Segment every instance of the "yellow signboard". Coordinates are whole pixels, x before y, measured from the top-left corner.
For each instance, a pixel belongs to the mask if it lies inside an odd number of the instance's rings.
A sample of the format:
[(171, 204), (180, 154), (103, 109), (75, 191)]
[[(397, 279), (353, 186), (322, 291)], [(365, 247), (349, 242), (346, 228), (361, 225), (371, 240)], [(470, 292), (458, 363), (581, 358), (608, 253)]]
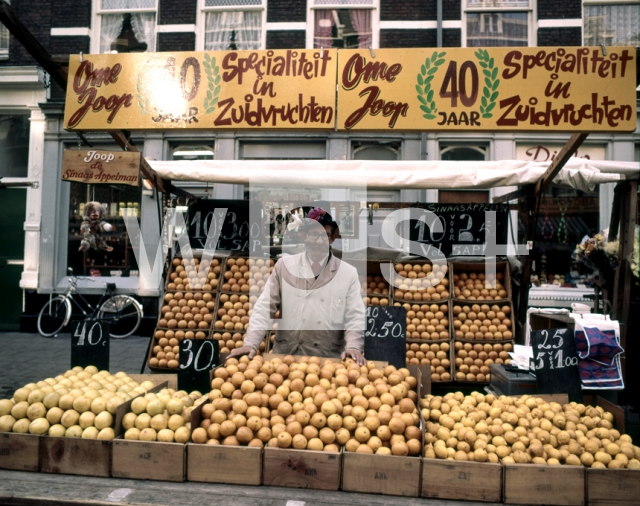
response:
[(337, 54), (336, 50), (266, 50), (254, 51), (160, 53), (138, 53), (71, 56), (65, 112), (65, 128), (70, 130), (161, 129), (179, 128), (200, 129), (333, 129), (335, 124), (335, 93)]
[(134, 186), (139, 186), (139, 175), (141, 156), (140, 152), (121, 151), (83, 150), (72, 150), (68, 149), (64, 151), (61, 177), (62, 181), (70, 181), (95, 184), (124, 184)]
[(340, 50), (338, 56), (338, 130), (414, 130), (515, 131), (575, 131), (579, 132), (634, 131), (636, 127), (636, 49), (628, 47), (607, 47), (605, 56), (600, 47), (546, 47), (490, 48), (458, 48), (384, 49), (376, 50), (374, 59), (368, 50)]

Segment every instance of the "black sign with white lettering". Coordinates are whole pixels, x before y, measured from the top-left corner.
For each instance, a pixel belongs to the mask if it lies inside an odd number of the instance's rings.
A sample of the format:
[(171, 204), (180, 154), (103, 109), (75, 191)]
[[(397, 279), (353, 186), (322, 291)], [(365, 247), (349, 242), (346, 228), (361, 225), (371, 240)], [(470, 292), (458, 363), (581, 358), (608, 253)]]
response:
[[(190, 205), (186, 218), (186, 222), (188, 234), (192, 248), (209, 248), (213, 246), (207, 244), (207, 233), (211, 231), (213, 237), (221, 226), (221, 230), (216, 249), (228, 251), (237, 251), (253, 253), (260, 253), (263, 242), (262, 221), (260, 216), (250, 220), (250, 202), (240, 200), (199, 200)], [(212, 219), (215, 225), (211, 228)], [(262, 209), (256, 205), (256, 210)], [(228, 209), (225, 215), (224, 208)]]
[(203, 340), (185, 339), (180, 341), (178, 379), (178, 389), (190, 392), (196, 390), (202, 393), (208, 392), (211, 388), (209, 371), (219, 365), (220, 361), (219, 356), (219, 344), (217, 340), (207, 339)]
[(72, 321), (71, 330), (71, 368), (78, 366), (85, 367), (92, 365), (101, 370), (109, 370), (110, 341), (109, 336), (109, 324), (95, 320)]
[[(416, 204), (411, 207), (419, 207), (434, 214), (432, 215), (425, 214), (425, 220), (410, 220), (410, 240), (420, 243), (423, 253), (429, 254), (430, 248), (438, 248), (446, 257), (455, 256), (480, 256), (484, 254), (487, 241), (487, 230), (491, 230), (495, 238), (495, 244), (499, 246), (507, 243), (508, 237), (508, 229), (509, 209), (507, 204)], [(443, 232), (436, 232), (433, 224), (437, 218), (443, 226)], [(491, 220), (490, 215), (484, 212), (495, 211), (495, 224)]]
[(365, 356), (367, 360), (384, 361), (398, 368), (406, 367), (406, 308), (398, 306), (366, 306)]
[(538, 388), (538, 393), (542, 394), (565, 393), (569, 394), (569, 401), (582, 402), (582, 394), (578, 363), (578, 357), (575, 344), (573, 330), (566, 328), (532, 330), (531, 339), (534, 356), (534, 362)]

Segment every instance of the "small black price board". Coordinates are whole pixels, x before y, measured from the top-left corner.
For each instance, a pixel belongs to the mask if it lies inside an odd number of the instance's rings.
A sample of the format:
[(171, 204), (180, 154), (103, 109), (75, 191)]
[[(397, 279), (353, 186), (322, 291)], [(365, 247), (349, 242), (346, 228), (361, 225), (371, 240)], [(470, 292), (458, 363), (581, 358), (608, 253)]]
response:
[(406, 367), (406, 311), (405, 307), (383, 306), (366, 306), (365, 354), (366, 360), (385, 361), (398, 368)]
[(79, 366), (83, 368), (92, 365), (98, 368), (98, 370), (109, 370), (110, 345), (109, 324), (96, 320), (83, 320), (72, 322), (71, 329), (71, 368)]
[(573, 331), (569, 328), (549, 329), (531, 331), (531, 342), (533, 347), (535, 371), (539, 394), (565, 393), (569, 394), (569, 401), (582, 402), (582, 396), (581, 383), (579, 375), (578, 360)]
[[(213, 220), (214, 224), (213, 233), (221, 228), (216, 250), (238, 251), (261, 254), (264, 241), (262, 229), (263, 225), (259, 216), (254, 217), (250, 216), (250, 205), (249, 201), (227, 200), (199, 200), (190, 205), (186, 219), (188, 235), (192, 248), (210, 248), (214, 245), (207, 244), (207, 236)], [(227, 211), (225, 215), (224, 211), (225, 207)]]
[[(410, 240), (419, 242), (424, 253), (428, 254), (432, 248), (438, 248), (446, 257), (455, 256), (483, 255), (487, 241), (487, 231), (491, 230), (495, 236), (495, 244), (500, 245), (506, 244), (508, 239), (509, 209), (508, 204), (442, 204), (430, 203), (421, 205), (419, 204), (413, 207), (421, 207), (434, 214), (430, 216), (425, 214), (425, 220), (410, 220)], [(442, 224), (443, 232), (435, 232), (434, 217)], [(487, 222), (490, 215), (484, 213), (489, 211), (495, 212), (495, 223)]]
[(203, 393), (210, 391), (211, 388), (209, 371), (219, 365), (219, 344), (217, 340), (207, 339), (202, 340), (188, 339), (180, 340), (178, 379), (178, 389), (190, 392), (197, 390)]

